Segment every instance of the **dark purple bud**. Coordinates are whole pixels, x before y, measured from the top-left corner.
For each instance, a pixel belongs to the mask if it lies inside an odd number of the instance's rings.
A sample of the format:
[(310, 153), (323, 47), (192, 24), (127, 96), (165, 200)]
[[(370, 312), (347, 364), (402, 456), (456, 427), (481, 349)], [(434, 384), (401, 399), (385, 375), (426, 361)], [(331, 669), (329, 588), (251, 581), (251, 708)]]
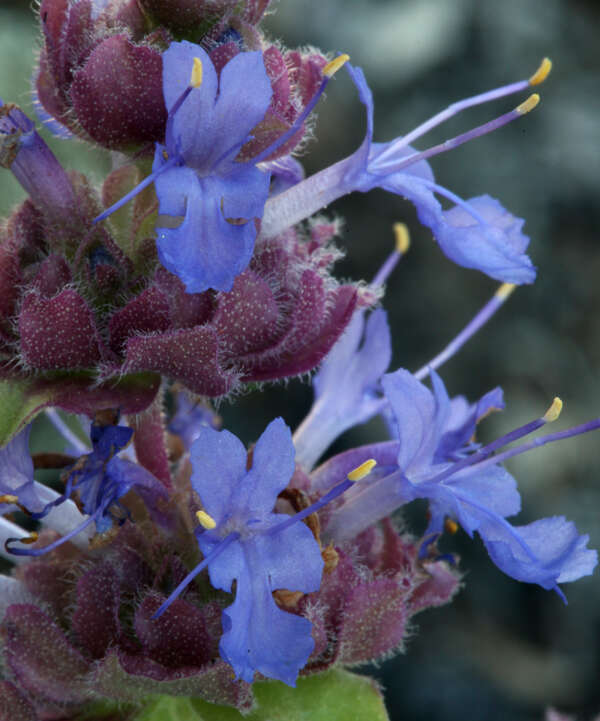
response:
[(40, 7), (40, 19), (44, 42), (41, 50), (35, 90), (39, 104), (38, 112), (52, 131), (66, 138), (72, 133), (114, 149), (129, 150), (163, 138), (166, 116), (162, 93), (162, 63), (160, 55), (172, 38), (163, 30), (154, 28), (136, 0), (109, 3), (104, 8), (89, 0), (70, 2), (63, 0), (43, 0)]
[(214, 308), (214, 294), (210, 292), (195, 294), (190, 294), (185, 291), (185, 286), (179, 278), (160, 267), (156, 273), (156, 284), (169, 299), (172, 327), (177, 328), (189, 328), (209, 322), (213, 314)]
[(76, 606), (71, 621), (73, 630), (78, 643), (92, 658), (102, 658), (109, 646), (117, 641), (120, 633), (119, 611), (120, 601), (120, 586), (119, 581), (112, 567), (106, 563), (99, 563), (80, 577), (77, 583), (76, 596)]
[(158, 335), (142, 335), (132, 338), (127, 341), (124, 369), (128, 372), (150, 370), (180, 381), (193, 392), (203, 395), (218, 396), (226, 394), (236, 385), (237, 375), (234, 370), (225, 369), (221, 364), (218, 353), (219, 341), (216, 331), (212, 327), (200, 326), (194, 328), (171, 331)]
[(13, 317), (24, 287), (37, 267), (44, 245), (44, 234), (39, 213), (28, 199), (8, 219), (0, 230), (0, 344), (12, 343), (15, 338)]
[(162, 60), (159, 51), (146, 45), (134, 45), (126, 35), (116, 35), (101, 42), (89, 56), (85, 64), (76, 72), (70, 91), (74, 111), (78, 121), (92, 139), (105, 147), (113, 149), (127, 149), (133, 146), (162, 140), (167, 116), (162, 93)]
[(38, 721), (38, 716), (34, 708), (16, 688), (13, 684), (7, 681), (0, 681), (0, 721)]
[(174, 669), (188, 667), (200, 668), (218, 656), (218, 638), (211, 638), (202, 610), (182, 599), (176, 599), (163, 615), (156, 619), (152, 617), (166, 598), (161, 596), (149, 595), (143, 600), (136, 613), (134, 623), (136, 634), (148, 656), (166, 667)]
[(85, 675), (91, 670), (89, 662), (73, 647), (57, 624), (37, 606), (26, 604), (14, 604), (9, 607), (0, 626), (5, 644), (5, 659), (19, 686), (35, 697), (39, 697), (61, 704), (83, 703), (89, 695)]
[[(53, 551), (51, 557), (43, 560), (33, 559), (27, 563), (20, 566), (17, 571), (17, 577), (34, 597), (61, 625), (67, 621), (66, 607), (71, 600), (72, 583), (67, 577), (73, 561), (73, 546), (66, 544)], [(53, 536), (48, 542), (56, 540)]]
[(169, 312), (169, 303), (165, 294), (154, 286), (145, 290), (112, 316), (109, 325), (110, 346), (117, 355), (121, 353), (128, 338), (143, 333), (149, 333), (165, 331), (169, 328), (170, 323)]
[(248, 360), (243, 378), (245, 382), (280, 378), (297, 375), (313, 369), (323, 359), (348, 323), (356, 307), (357, 299), (356, 289), (352, 286), (327, 287), (322, 276), (314, 271), (306, 270), (298, 281), (297, 292), (292, 312), (286, 319), (287, 323), (284, 334), (268, 351)]
[(95, 365), (101, 358), (101, 342), (92, 313), (85, 300), (74, 289), (66, 288), (53, 298), (45, 298), (35, 291), (28, 294), (23, 301), (18, 321), (22, 359), (27, 366), (37, 370), (45, 370), (89, 368)]
[(273, 346), (280, 335), (280, 310), (271, 287), (254, 272), (247, 270), (235, 279), (231, 292), (219, 294), (213, 324), (222, 340), (221, 345), (223, 352), (230, 356), (240, 357), (250, 353), (257, 353)]
[(75, 196), (68, 176), (58, 161), (35, 129), (34, 123), (14, 104), (4, 105), (0, 99), (0, 165), (11, 170), (20, 184), (30, 196), (35, 206), (41, 210), (49, 221), (58, 223), (71, 215), (75, 207)]
[(381, 657), (402, 646), (406, 631), (406, 626), (409, 616), (406, 600), (406, 590), (401, 588), (396, 580), (391, 578), (381, 578), (369, 583), (362, 583), (348, 590), (341, 612), (341, 622), (337, 641), (340, 645), (339, 662), (346, 664), (366, 663)]

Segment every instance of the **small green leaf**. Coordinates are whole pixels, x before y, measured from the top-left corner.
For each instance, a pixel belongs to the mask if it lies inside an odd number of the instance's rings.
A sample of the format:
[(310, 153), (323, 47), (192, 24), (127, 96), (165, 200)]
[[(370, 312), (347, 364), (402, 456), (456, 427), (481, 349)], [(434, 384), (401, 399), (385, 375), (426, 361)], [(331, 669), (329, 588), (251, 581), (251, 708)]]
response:
[(136, 709), (132, 706), (112, 701), (94, 701), (73, 717), (73, 721), (131, 721), (133, 715)]
[(135, 716), (133, 721), (202, 721), (202, 717), (194, 707), (192, 700), (186, 697), (175, 697), (163, 696), (150, 704), (139, 714)]
[(135, 717), (133, 721), (389, 721), (382, 697), (376, 685), (371, 679), (341, 670), (332, 670), (325, 673), (299, 679), (295, 689), (274, 681), (255, 683), (253, 687), (257, 702), (256, 707), (247, 716), (230, 707), (211, 704), (203, 700), (177, 697), (162, 697), (154, 701)]
[(1, 380), (0, 385), (0, 447), (4, 446), (36, 416), (51, 399), (52, 393), (50, 389), (36, 391), (32, 391), (32, 385), (26, 381), (8, 380)]

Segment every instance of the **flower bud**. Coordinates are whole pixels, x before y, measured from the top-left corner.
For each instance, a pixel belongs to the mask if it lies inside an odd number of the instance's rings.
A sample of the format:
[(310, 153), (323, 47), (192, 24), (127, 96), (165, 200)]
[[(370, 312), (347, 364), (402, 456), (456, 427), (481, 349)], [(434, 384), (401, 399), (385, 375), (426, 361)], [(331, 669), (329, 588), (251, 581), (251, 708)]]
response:
[(90, 0), (68, 3), (64, 0), (43, 0), (40, 7), (40, 19), (44, 38), (35, 86), (43, 118), (51, 120), (50, 127), (62, 135), (75, 134), (111, 149), (128, 150), (163, 138), (166, 115), (162, 94), (162, 64), (160, 53), (168, 44), (169, 38), (162, 32), (151, 33), (134, 3), (110, 3), (104, 10)]
[(75, 196), (67, 174), (42, 138), (38, 134), (32, 121), (15, 104), (4, 104), (0, 99), (0, 134), (1, 152), (0, 165), (11, 170), (20, 184), (30, 196), (34, 204), (42, 211), (51, 223), (59, 223), (69, 217), (75, 206)]

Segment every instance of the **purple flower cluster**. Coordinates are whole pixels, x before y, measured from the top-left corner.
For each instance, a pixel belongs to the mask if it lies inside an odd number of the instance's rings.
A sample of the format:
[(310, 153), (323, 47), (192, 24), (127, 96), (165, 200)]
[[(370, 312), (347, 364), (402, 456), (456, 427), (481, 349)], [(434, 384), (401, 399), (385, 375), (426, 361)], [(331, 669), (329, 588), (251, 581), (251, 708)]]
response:
[[(428, 159), (526, 115), (540, 100), (536, 94), (505, 115), (421, 152), (412, 143), (463, 109), (523, 91), (543, 81), (551, 67), (546, 59), (533, 77), (458, 102), (407, 134), (387, 143), (373, 142), (373, 98), (362, 71), (341, 55), (329, 61), (317, 52), (285, 51), (267, 42), (257, 27), (269, 0), (190, 2), (182, 0), (43, 0), (39, 8), (44, 41), (35, 83), (40, 116), (57, 135), (80, 137), (124, 156), (98, 191), (86, 177), (64, 171), (25, 113), (13, 105), (0, 105), (0, 157), (30, 196), (0, 228), (0, 379), (7, 401), (0, 411), (0, 554), (14, 566), (0, 578), (1, 719), (77, 717), (92, 699), (139, 704), (151, 694), (195, 696), (249, 711), (255, 679), (275, 679), (295, 687), (299, 676), (380, 659), (402, 646), (412, 615), (450, 600), (459, 587), (459, 571), (436, 546), (447, 528), (479, 535), (495, 565), (510, 577), (565, 595), (560, 585), (593, 573), (598, 557), (572, 523), (560, 515), (517, 526), (507, 521), (522, 510), (516, 481), (501, 463), (514, 455), (599, 428), (600, 419), (505, 448), (559, 418), (562, 402), (557, 397), (545, 414), (484, 446), (476, 440), (478, 424), (491, 411), (504, 410), (502, 390), (496, 387), (474, 403), (449, 395), (437, 371), (502, 306), (515, 286), (535, 281), (522, 222), (487, 194), (465, 200), (436, 182)], [(457, 337), (422, 369), (391, 371), (391, 328), (383, 308), (384, 284), (410, 244), (406, 227), (397, 225), (397, 247), (372, 282), (340, 283), (332, 275), (339, 224), (317, 214), (342, 195), (379, 189), (408, 198), (448, 259), (504, 282)], [(313, 111), (334, 74), (345, 65), (367, 114), (366, 138), (353, 154), (308, 178), (292, 153), (306, 134)], [(274, 419), (249, 449), (222, 425), (210, 400), (256, 389), (260, 383), (306, 374), (315, 369), (313, 406), (293, 434), (282, 418)], [(378, 415), (388, 431), (378, 442), (326, 456), (338, 436)], [(419, 539), (395, 528), (392, 514), (418, 498), (429, 502), (429, 526)], [(30, 455), (31, 422), (43, 411), (67, 446)], [(33, 476), (40, 468), (58, 471), (53, 489)]]

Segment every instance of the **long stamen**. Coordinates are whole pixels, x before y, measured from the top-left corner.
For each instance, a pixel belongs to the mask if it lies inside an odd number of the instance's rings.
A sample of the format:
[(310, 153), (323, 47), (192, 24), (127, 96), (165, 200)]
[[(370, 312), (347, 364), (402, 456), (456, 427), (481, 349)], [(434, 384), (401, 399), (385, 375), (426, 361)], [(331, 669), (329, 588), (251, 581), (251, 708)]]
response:
[(512, 293), (516, 287), (514, 284), (504, 283), (498, 289), (494, 295), (478, 312), (457, 336), (434, 358), (416, 372), (413, 376), (418, 380), (422, 380), (429, 374), (431, 370), (436, 370), (457, 353), (460, 349), (496, 312), (501, 307), (505, 301)]
[[(93, 224), (100, 222), (120, 208), (136, 196), (153, 182), (159, 175), (180, 163), (182, 161), (177, 153), (170, 158), (163, 165), (147, 177), (131, 191), (92, 221)], [(196, 57), (193, 62), (193, 66), (190, 78), (190, 83), (183, 92), (177, 99), (171, 108), (168, 113), (166, 126), (165, 137), (170, 137), (172, 134), (172, 126), (177, 112), (193, 90), (199, 88), (202, 82), (203, 74), (202, 61)]]
[(590, 432), (600, 428), (600, 417), (571, 428), (546, 435), (528, 442), (487, 459), (476, 465), (477, 470), (483, 469), (491, 465), (501, 463), (510, 458), (527, 452), (533, 449), (550, 443)]
[(334, 487), (317, 501), (284, 521), (268, 529), (267, 535), (274, 535), (284, 530), (299, 521), (316, 512), (349, 489), (357, 482), (362, 480), (370, 474), (376, 464), (375, 459), (369, 459), (347, 474), (347, 478), (343, 481)]
[(119, 209), (135, 197), (143, 190), (151, 184), (161, 174), (175, 166), (181, 162), (179, 156), (173, 156), (168, 160), (158, 169), (149, 175), (121, 199), (104, 211), (93, 220), (91, 224), (97, 224)]
[(299, 131), (304, 122), (316, 106), (332, 77), (349, 59), (348, 54), (342, 54), (326, 65), (322, 70), (323, 78), (319, 87), (307, 105), (296, 119), (291, 127), (258, 155), (251, 160), (255, 164), (261, 162), (284, 144)]
[(395, 238), (395, 246), (394, 250), (388, 257), (372, 280), (371, 285), (376, 286), (380, 286), (384, 284), (400, 260), (406, 253), (410, 246), (410, 236), (407, 226), (403, 223), (395, 223), (393, 227)]
[[(495, 451), (533, 432), (548, 423), (553, 422), (558, 418), (562, 409), (562, 401), (557, 397), (543, 416), (519, 427), (481, 448), (467, 457), (455, 463), (447, 469), (428, 481), (428, 483), (440, 483), (464, 468), (476, 466), (480, 469), (490, 464), (495, 465), (501, 462), (506, 457), (515, 455), (514, 451), (523, 452), (537, 446), (548, 442), (580, 433), (586, 432), (600, 426), (600, 419), (596, 419), (597, 425), (587, 428), (588, 424), (545, 436), (513, 449), (489, 458)], [(578, 430), (584, 428), (588, 430)]]
[(158, 618), (171, 604), (181, 593), (197, 575), (222, 553), (231, 543), (239, 538), (239, 533), (233, 532), (224, 538), (222, 542), (217, 545), (181, 582), (153, 615), (152, 619)]
[(400, 149), (405, 147), (434, 128), (466, 109), (490, 102), (512, 94), (520, 92), (531, 86), (537, 85), (544, 81), (550, 72), (552, 64), (548, 58), (544, 58), (536, 72), (527, 80), (520, 81), (470, 97), (452, 104), (426, 121), (391, 145), (381, 154), (380, 160), (393, 155)]
[(538, 105), (540, 98), (538, 94), (532, 94), (528, 99), (511, 111), (466, 132), (449, 139), (424, 151), (416, 153), (398, 160), (392, 157), (389, 162), (381, 162), (390, 157), (389, 148), (376, 158), (370, 166), (372, 172), (384, 172), (388, 173), (398, 172), (415, 163), (456, 148), (465, 143), (494, 131), (503, 126), (521, 117), (532, 110)]
[(37, 539), (37, 533), (32, 534), (28, 537), (22, 538), (8, 538), (4, 545), (6, 550), (11, 554), (19, 556), (40, 556), (45, 554), (56, 548), (69, 540), (87, 528), (91, 523), (96, 521), (101, 514), (103, 509), (101, 508), (92, 515), (88, 517), (85, 521), (65, 535), (45, 547), (37, 549), (12, 548), (8, 545), (15, 542), (28, 543), (34, 543)]
[[(34, 485), (36, 494), (40, 501), (46, 504), (41, 512), (32, 512), (26, 509), (22, 509), (33, 519), (41, 521), (44, 526), (53, 530), (62, 535), (68, 533), (70, 529), (77, 525), (83, 516), (74, 502), (68, 499), (71, 491), (72, 484), (67, 482), (64, 493), (60, 494), (36, 481)], [(87, 546), (88, 535), (74, 538), (73, 544), (83, 549)]]

